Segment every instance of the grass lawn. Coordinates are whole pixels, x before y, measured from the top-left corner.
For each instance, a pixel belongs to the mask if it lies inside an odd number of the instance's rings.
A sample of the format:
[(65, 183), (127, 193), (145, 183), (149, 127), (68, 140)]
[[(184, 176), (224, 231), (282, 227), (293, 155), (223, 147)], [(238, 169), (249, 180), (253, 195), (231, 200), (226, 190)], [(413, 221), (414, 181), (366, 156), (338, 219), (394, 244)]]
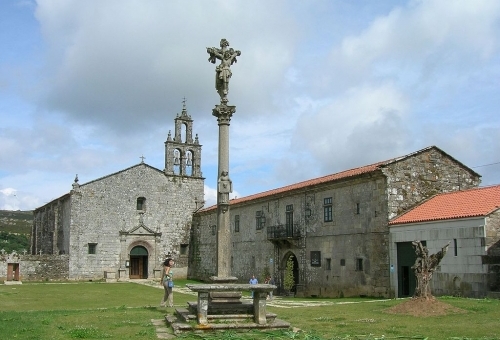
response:
[[(166, 313), (172, 313), (174, 309), (158, 307), (164, 291), (156, 288), (130, 283), (26, 283), (15, 286), (0, 285), (0, 339), (157, 339), (155, 326), (151, 323), (151, 319), (163, 319)], [(478, 300), (455, 298), (440, 298), (439, 300), (463, 310), (442, 316), (420, 317), (386, 313), (387, 309), (404, 301), (399, 300), (341, 299), (302, 299), (286, 298), (277, 300), (276, 307), (268, 307), (269, 312), (277, 313), (279, 317), (302, 331), (251, 332), (245, 335), (231, 332), (200, 334), (189, 334), (178, 337), (184, 339), (296, 339), (303, 340), (344, 339), (446, 339), (461, 340), (480, 339), (485, 340), (500, 339), (500, 300)], [(185, 307), (187, 301), (196, 301), (195, 296), (174, 292), (174, 302), (176, 306)], [(182, 287), (188, 281), (176, 280), (176, 287)]]

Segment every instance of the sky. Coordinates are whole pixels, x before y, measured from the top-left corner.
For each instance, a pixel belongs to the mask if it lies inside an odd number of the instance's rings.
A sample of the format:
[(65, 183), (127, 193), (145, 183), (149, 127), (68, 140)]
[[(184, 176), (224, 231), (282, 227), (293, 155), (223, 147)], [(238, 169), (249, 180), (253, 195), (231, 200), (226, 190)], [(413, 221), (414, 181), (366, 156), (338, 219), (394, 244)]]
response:
[(218, 47), (223, 37), (241, 54), (233, 65), (228, 97), (230, 105), (237, 106), (230, 127), (230, 176), (233, 183), (233, 196), (241, 197), (305, 180), (401, 156), (434, 145), (482, 175), (482, 186), (500, 183), (500, 0), (371, 1), (301, 0), (140, 0), (7, 0), (0, 3), (0, 204), (1, 210), (32, 210), (69, 192), (77, 173), (80, 185), (140, 163), (143, 155), (144, 162), (160, 170), (164, 169), (164, 143), (185, 98), (187, 111), (194, 121), (193, 130), (202, 145), (202, 170), (205, 181), (205, 206), (214, 205), (216, 196), (218, 124), (211, 111), (220, 99), (214, 87), (215, 65), (209, 62), (206, 47)]

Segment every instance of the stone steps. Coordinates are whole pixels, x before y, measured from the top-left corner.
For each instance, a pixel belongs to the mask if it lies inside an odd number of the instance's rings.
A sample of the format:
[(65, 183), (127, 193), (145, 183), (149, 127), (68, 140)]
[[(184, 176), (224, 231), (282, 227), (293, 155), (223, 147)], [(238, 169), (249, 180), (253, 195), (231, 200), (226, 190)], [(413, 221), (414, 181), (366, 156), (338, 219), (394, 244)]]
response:
[(184, 332), (201, 331), (226, 330), (244, 331), (252, 329), (268, 330), (289, 329), (290, 325), (289, 323), (276, 318), (276, 314), (268, 313), (270, 317), (267, 324), (258, 324), (252, 321), (253, 315), (249, 318), (241, 319), (226, 319), (208, 318), (214, 321), (204, 325), (197, 324), (195, 315), (189, 314), (188, 309), (183, 309), (186, 312), (190, 315), (188, 319), (190, 321), (185, 321), (177, 312), (177, 311), (182, 309), (178, 309), (174, 315), (169, 315), (165, 316), (166, 323), (173, 329), (174, 334), (180, 334)]

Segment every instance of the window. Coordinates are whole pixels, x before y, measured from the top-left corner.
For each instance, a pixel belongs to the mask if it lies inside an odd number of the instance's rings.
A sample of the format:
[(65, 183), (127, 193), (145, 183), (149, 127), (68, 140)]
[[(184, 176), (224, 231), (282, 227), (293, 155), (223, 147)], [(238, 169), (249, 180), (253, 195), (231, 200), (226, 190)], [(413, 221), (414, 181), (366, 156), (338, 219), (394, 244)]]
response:
[(341, 259), (340, 262), (340, 266), (345, 266), (345, 259)]
[(453, 239), (454, 243), (454, 256), (458, 256), (458, 252), (457, 239)]
[(356, 214), (359, 215), (360, 213), (360, 203), (356, 203)]
[(88, 243), (88, 254), (96, 254), (97, 243)]
[(363, 259), (361, 258), (357, 258), (356, 261), (356, 271), (363, 271)]
[(212, 225), (211, 227), (211, 231), (212, 235), (216, 235), (216, 231), (217, 227), (216, 225)]
[(322, 266), (321, 265), (321, 252), (319, 251), (312, 251), (310, 252), (311, 260), (311, 266), (318, 267)]
[(140, 198), (137, 198), (137, 210), (145, 210), (145, 208), (146, 198), (142, 197), (138, 197)]
[(332, 206), (332, 198), (330, 197), (328, 198), (324, 198), (324, 222), (331, 222), (333, 221)]
[(286, 205), (286, 209), (285, 224), (287, 231), (294, 226), (293, 225), (293, 205)]
[(263, 213), (263, 211), (256, 211), (256, 229), (259, 230), (263, 229), (265, 225), (265, 217)]
[(240, 224), (240, 217), (239, 215), (235, 215), (234, 224), (234, 230), (235, 232), (239, 232)]
[(331, 270), (331, 258), (327, 258), (326, 261), (326, 270)]
[(187, 255), (188, 248), (188, 244), (181, 244), (180, 247), (180, 255)]

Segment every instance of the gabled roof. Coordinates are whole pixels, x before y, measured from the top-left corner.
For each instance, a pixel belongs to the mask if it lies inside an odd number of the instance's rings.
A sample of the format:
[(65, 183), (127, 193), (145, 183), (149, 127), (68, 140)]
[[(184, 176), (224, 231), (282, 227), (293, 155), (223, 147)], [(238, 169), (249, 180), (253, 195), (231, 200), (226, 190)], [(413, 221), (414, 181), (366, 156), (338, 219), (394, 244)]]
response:
[[(306, 188), (329, 182), (333, 182), (368, 173), (373, 173), (380, 170), (384, 167), (424, 152), (434, 149), (452, 159), (462, 166), (478, 176), (481, 176), (440, 149), (435, 146), (430, 146), (407, 155), (368, 165), (347, 170), (333, 174), (300, 182), (286, 186), (240, 198), (230, 200), (231, 205), (239, 204), (258, 199), (280, 194), (289, 193), (289, 192)], [(200, 210), (200, 212), (207, 212), (216, 209), (216, 205)]]
[(164, 172), (156, 168), (145, 163), (142, 162), (124, 169), (104, 176), (90, 181), (80, 185), (80, 187), (83, 186), (87, 185), (91, 183), (99, 181), (106, 178), (114, 176), (117, 174), (125, 172), (136, 167), (143, 166), (147, 168), (149, 168), (161, 173), (163, 173)]
[[(79, 185), (81, 187), (101, 180), (129, 170), (136, 167), (143, 166), (154, 170), (158, 172), (163, 173), (164, 172), (160, 170), (145, 163), (142, 162), (127, 168), (111, 174), (90, 181)], [(42, 206), (35, 208), (35, 212), (47, 206), (49, 206), (54, 202), (60, 200), (64, 200), (70, 197), (70, 193), (67, 193), (63, 195), (47, 203), (46, 203)]]
[(455, 219), (485, 216), (500, 208), (500, 185), (487, 187), (470, 189), (469, 190), (438, 194), (430, 198), (414, 208), (390, 221), (388, 225), (395, 225), (420, 222)]

